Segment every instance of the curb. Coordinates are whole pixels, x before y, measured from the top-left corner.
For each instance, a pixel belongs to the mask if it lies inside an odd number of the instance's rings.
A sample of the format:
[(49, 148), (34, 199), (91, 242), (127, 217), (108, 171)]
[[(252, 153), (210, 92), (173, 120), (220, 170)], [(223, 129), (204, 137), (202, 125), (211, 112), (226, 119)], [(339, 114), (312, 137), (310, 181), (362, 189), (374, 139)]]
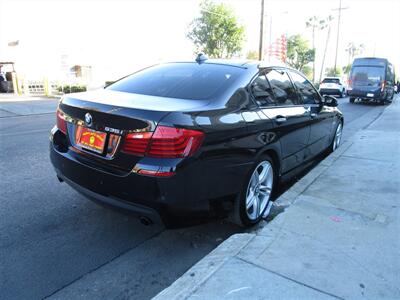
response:
[[(210, 253), (193, 266), (170, 286), (162, 291), (152, 299), (159, 300), (163, 299), (174, 300), (179, 300), (186, 299), (195, 292), (217, 271), (228, 261), (235, 256), (259, 234), (270, 224), (275, 222), (276, 219), (273, 220), (258, 227), (253, 229), (251, 233), (247, 233), (235, 234), (226, 240)], [(346, 141), (334, 152), (324, 159), (315, 167), (297, 182), (288, 190), (273, 202), (275, 207), (282, 207), (286, 208), (295, 202), (297, 197), (303, 192), (349, 148), (354, 143)]]
[(172, 284), (172, 285), (165, 289), (153, 298), (155, 300), (165, 299), (174, 300), (178, 300), (185, 299), (192, 294), (218, 270), (227, 261), (239, 253), (257, 234), (243, 233), (241, 234), (234, 234), (191, 268), (183, 275)]

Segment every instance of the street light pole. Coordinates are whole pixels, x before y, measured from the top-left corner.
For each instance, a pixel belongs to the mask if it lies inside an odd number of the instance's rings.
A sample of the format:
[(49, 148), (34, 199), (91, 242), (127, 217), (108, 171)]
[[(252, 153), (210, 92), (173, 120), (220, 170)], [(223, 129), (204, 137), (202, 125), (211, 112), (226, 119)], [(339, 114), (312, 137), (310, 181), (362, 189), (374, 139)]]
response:
[(261, 0), (261, 11), (260, 26), (260, 30), (259, 47), (259, 60), (261, 61), (263, 57), (263, 43), (264, 25), (264, 0)]
[(334, 71), (336, 75), (337, 62), (338, 48), (339, 43), (340, 27), (341, 15), (341, 11), (348, 8), (348, 7), (343, 8), (342, 5), (342, 0), (339, 0), (339, 8), (333, 10), (338, 10), (338, 19), (337, 34), (336, 49), (335, 56)]

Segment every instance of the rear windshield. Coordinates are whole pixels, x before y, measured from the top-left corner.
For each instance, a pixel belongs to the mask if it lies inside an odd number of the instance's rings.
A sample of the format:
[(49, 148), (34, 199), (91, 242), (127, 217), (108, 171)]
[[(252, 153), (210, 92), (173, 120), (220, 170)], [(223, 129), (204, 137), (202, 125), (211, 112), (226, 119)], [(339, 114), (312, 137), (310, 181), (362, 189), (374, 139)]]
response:
[(326, 78), (321, 82), (324, 83), (331, 83), (340, 84), (340, 80), (339, 79), (331, 78)]
[(385, 68), (380, 66), (356, 66), (352, 68), (351, 75), (350, 75), (352, 82), (357, 84), (358, 82), (359, 84), (372, 85), (378, 84), (384, 79), (385, 69)]
[(107, 88), (111, 90), (155, 96), (199, 100), (206, 100), (214, 97), (224, 90), (231, 86), (242, 73), (243, 69), (238, 67), (215, 64), (179, 63), (172, 63), (168, 64), (163, 64), (151, 67), (140, 71), (118, 81)]

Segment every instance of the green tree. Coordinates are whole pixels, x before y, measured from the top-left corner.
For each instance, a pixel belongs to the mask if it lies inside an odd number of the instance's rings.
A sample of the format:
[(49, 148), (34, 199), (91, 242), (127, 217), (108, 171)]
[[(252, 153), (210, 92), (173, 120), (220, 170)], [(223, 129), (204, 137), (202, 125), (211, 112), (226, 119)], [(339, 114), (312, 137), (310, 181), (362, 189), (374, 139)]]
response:
[(336, 71), (333, 67), (331, 68), (326, 68), (325, 70), (326, 76), (333, 77), (339, 77), (342, 75), (342, 71), (341, 68), (337, 67), (336, 66)]
[(287, 43), (287, 61), (288, 65), (298, 70), (303, 71), (306, 66), (315, 59), (315, 49), (310, 49), (307, 40), (303, 39), (300, 35), (293, 35), (288, 38)]
[(351, 63), (349, 64), (345, 65), (347, 66), (342, 67), (343, 73), (345, 74), (349, 74), (349, 73), (351, 69), (352, 64)]
[(215, 4), (208, 0), (204, 0), (200, 5), (201, 12), (199, 17), (193, 20), (189, 27), (187, 36), (195, 44), (197, 52), (202, 52), (213, 58), (230, 58), (234, 55), (240, 53), (244, 39), (244, 26), (239, 24), (232, 9), (223, 4)]

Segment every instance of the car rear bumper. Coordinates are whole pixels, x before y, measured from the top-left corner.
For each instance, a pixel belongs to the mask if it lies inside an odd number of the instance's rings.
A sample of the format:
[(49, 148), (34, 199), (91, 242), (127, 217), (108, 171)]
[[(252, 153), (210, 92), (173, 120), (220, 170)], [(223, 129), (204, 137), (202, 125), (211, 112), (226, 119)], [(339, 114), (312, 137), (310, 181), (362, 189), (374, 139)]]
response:
[(348, 90), (348, 95), (353, 98), (360, 98), (365, 100), (369, 100), (380, 99), (384, 96), (384, 93), (381, 92), (379, 88), (379, 90), (368, 91), (356, 89), (351, 89), (353, 90)]
[(237, 194), (240, 189), (244, 176), (251, 165), (247, 163), (231, 166), (217, 160), (195, 160), (178, 170), (174, 176), (164, 178), (141, 175), (134, 172), (115, 174), (98, 168), (83, 161), (71, 148), (59, 149), (54, 141), (58, 132), (52, 132), (50, 140), (50, 158), (58, 177), (83, 195), (92, 200), (99, 203), (128, 211), (135, 215), (149, 218), (154, 222), (161, 222), (168, 226), (177, 223), (191, 223), (204, 218), (212, 217), (220, 213), (219, 209), (222, 202), (228, 198)]
[(153, 222), (158, 224), (162, 224), (163, 222), (159, 213), (155, 210), (151, 208), (131, 202), (109, 196), (105, 196), (94, 192), (78, 184), (64, 176), (60, 171), (56, 169), (57, 175), (60, 180), (65, 182), (81, 194), (85, 196), (89, 199), (101, 205), (119, 209), (121, 210), (130, 212), (139, 217), (146, 217)]

